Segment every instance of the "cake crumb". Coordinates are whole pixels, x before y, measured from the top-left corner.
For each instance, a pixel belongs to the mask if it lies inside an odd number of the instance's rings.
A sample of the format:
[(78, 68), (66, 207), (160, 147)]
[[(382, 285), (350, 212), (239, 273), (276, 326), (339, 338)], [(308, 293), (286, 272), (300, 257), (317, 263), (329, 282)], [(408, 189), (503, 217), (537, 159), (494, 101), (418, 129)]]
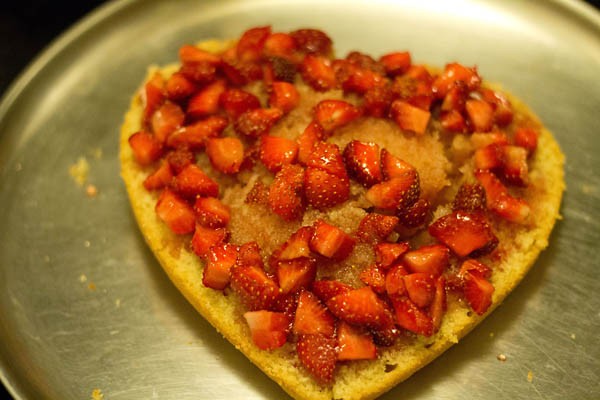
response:
[(104, 398), (104, 396), (101, 390), (97, 388), (92, 390), (91, 397), (92, 400), (103, 400)]
[(575, 333), (571, 333), (570, 336), (571, 339), (574, 340), (576, 339), (576, 335)]
[(506, 355), (501, 353), (497, 355), (497, 359), (502, 362), (505, 362), (507, 359)]
[(91, 242), (89, 240), (85, 240), (84, 243), (84, 247), (88, 248), (91, 247)]
[(95, 291), (96, 289), (96, 285), (92, 282), (91, 281), (88, 285), (88, 289), (92, 291)]
[(88, 184), (86, 187), (85, 191), (87, 196), (91, 198), (96, 197), (98, 193), (98, 190), (96, 186), (92, 184)]
[(489, 335), (490, 338), (492, 338), (496, 335), (495, 334), (494, 332), (490, 332)]
[(86, 182), (88, 177), (89, 171), (89, 163), (85, 157), (79, 157), (76, 163), (71, 165), (69, 168), (69, 173), (74, 180), (79, 186), (83, 186)]
[(81, 274), (79, 278), (79, 280), (82, 284), (83, 283), (87, 281), (87, 276), (85, 274)]
[(121, 299), (117, 298), (115, 301), (115, 306), (116, 308), (120, 308), (121, 304)]
[(533, 372), (531, 370), (529, 370), (527, 376), (527, 380), (530, 384), (531, 382), (532, 384), (534, 375)]

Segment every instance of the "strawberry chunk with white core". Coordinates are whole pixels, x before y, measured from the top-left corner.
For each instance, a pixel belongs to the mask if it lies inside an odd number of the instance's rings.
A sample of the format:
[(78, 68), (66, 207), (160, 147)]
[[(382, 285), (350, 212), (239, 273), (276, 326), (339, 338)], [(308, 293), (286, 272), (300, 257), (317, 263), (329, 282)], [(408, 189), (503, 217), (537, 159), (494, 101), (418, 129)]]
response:
[(380, 328), (386, 326), (390, 321), (384, 302), (380, 300), (370, 287), (367, 286), (359, 289), (354, 289), (342, 294), (335, 296), (327, 301), (327, 305), (330, 311), (338, 318), (348, 323), (355, 325), (361, 325), (373, 328)]
[(206, 147), (206, 152), (213, 167), (219, 171), (228, 174), (233, 174), (239, 171), (244, 158), (244, 147), (240, 139), (232, 137), (225, 137), (221, 138), (212, 138), (208, 140)]
[(377, 356), (377, 350), (371, 334), (349, 324), (341, 321), (337, 330), (338, 350), (337, 357), (339, 361), (352, 360), (356, 360), (375, 359)]
[(195, 214), (192, 207), (189, 204), (170, 189), (165, 189), (161, 194), (156, 204), (155, 210), (159, 218), (176, 234), (181, 235), (190, 233), (194, 231), (196, 223), (195, 220)]
[(430, 112), (408, 103), (401, 100), (395, 100), (391, 106), (391, 116), (401, 129), (415, 133), (420, 135), (425, 133), (431, 116)]
[(345, 259), (350, 253), (354, 247), (355, 243), (355, 239), (336, 226), (327, 223), (322, 220), (317, 220), (314, 224), (314, 232), (310, 242), (310, 247), (312, 251), (325, 257), (339, 261)]
[(498, 241), (485, 217), (482, 213), (473, 213), (458, 211), (444, 216), (435, 221), (428, 229), (430, 234), (436, 238), (444, 244), (460, 257), (464, 257), (478, 250), (484, 252), (491, 252), (496, 246)]
[(321, 334), (328, 337), (333, 337), (335, 333), (335, 321), (333, 316), (315, 295), (308, 291), (303, 290), (300, 294), (293, 324), (293, 332), (296, 334)]
[(417, 249), (405, 253), (402, 259), (402, 263), (410, 271), (416, 273), (425, 273), (434, 276), (440, 276), (449, 265), (450, 254), (449, 250), (446, 246), (439, 244), (430, 245), (422, 246)]
[(324, 130), (325, 132), (330, 133), (358, 118), (361, 114), (360, 110), (355, 106), (343, 100), (323, 100), (315, 106), (314, 111), (315, 119)]
[(277, 279), (280, 289), (283, 294), (294, 293), (301, 289), (309, 287), (315, 279), (317, 270), (316, 259), (306, 257), (287, 260), (281, 260), (275, 261)]
[(225, 289), (230, 281), (230, 270), (236, 264), (238, 252), (238, 247), (232, 244), (220, 243), (210, 248), (207, 259), (207, 262), (203, 272), (203, 284), (208, 287), (219, 290)]
[(246, 320), (250, 329), (253, 341), (256, 346), (263, 350), (272, 350), (283, 346), (287, 341), (287, 337), (289, 322), (288, 318), (284, 313), (262, 310), (257, 311), (250, 311), (243, 314)]

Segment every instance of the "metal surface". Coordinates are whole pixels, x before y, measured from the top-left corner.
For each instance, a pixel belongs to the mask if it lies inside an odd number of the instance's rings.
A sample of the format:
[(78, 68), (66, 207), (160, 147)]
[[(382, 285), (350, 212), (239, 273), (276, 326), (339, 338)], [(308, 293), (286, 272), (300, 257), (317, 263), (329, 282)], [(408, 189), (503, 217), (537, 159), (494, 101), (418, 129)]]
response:
[[(477, 65), (484, 78), (500, 82), (531, 105), (557, 137), (567, 157), (566, 177), (568, 189), (563, 202), (562, 217), (535, 268), (500, 308), (464, 340), (406, 382), (386, 394), (382, 399), (516, 399), (600, 399), (600, 286), (597, 269), (600, 238), (600, 78), (600, 17), (597, 12), (579, 3), (556, 1), (462, 1), (454, 2), (402, 1), (186, 1), (121, 1), (103, 7), (62, 36), (25, 73), (0, 104), (0, 377), (17, 399), (88, 399), (99, 388), (105, 399), (284, 399), (287, 395), (226, 342), (189, 306), (167, 279), (137, 231), (119, 175), (117, 140), (122, 115), (148, 64), (173, 61), (180, 44), (202, 39), (235, 37), (248, 27), (271, 23), (276, 31), (316, 25), (333, 36), (339, 55), (356, 48), (376, 55), (394, 49), (411, 49), (413, 59), (439, 65), (455, 60)], [(88, 197), (67, 171), (82, 156), (89, 164), (88, 182), (99, 188), (97, 197)]]

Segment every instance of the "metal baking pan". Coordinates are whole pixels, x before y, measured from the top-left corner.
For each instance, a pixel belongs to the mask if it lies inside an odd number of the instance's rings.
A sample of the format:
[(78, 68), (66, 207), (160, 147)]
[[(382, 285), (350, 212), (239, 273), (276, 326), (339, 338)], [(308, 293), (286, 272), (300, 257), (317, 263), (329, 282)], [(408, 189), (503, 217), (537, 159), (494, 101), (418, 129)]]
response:
[[(526, 279), (485, 322), (441, 357), (381, 398), (386, 399), (600, 399), (600, 281), (597, 277), (600, 236), (600, 14), (583, 3), (572, 1), (316, 1), (182, 1), (119, 1), (106, 4), (66, 32), (31, 65), (6, 94), (0, 106), (0, 377), (16, 399), (135, 399), (279, 399), (288, 396), (238, 352), (192, 309), (167, 279), (138, 232), (119, 175), (116, 140), (123, 115), (149, 64), (174, 61), (179, 45), (204, 39), (236, 37), (248, 27), (266, 24), (283, 31), (309, 26), (322, 28), (333, 37), (339, 55), (357, 49), (376, 55), (392, 50), (408, 49), (417, 61), (440, 65), (454, 60), (477, 65), (484, 78), (499, 82), (526, 101), (556, 135), (567, 157), (566, 176), (568, 187), (562, 206), (562, 217), (550, 239), (550, 244)], [(79, 185), (75, 178), (88, 166), (86, 183)], [(85, 194), (89, 183), (98, 189), (96, 197)], [(80, 166), (79, 174), (69, 173), (72, 166)]]

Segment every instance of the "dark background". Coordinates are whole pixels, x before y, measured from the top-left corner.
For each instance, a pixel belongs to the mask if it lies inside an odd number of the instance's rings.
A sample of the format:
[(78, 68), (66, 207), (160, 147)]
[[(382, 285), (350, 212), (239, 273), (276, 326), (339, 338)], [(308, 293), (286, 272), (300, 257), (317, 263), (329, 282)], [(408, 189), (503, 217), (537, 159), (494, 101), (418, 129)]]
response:
[[(78, 20), (106, 1), (98, 0), (19, 0), (17, 1), (3, 1), (0, 5), (0, 94), (4, 93), (8, 88), (10, 84), (35, 56), (41, 51), (57, 36)], [(8, 394), (0, 383), (0, 399), (9, 398)], [(600, 4), (600, 0), (589, 0), (588, 2), (598, 8)]]

